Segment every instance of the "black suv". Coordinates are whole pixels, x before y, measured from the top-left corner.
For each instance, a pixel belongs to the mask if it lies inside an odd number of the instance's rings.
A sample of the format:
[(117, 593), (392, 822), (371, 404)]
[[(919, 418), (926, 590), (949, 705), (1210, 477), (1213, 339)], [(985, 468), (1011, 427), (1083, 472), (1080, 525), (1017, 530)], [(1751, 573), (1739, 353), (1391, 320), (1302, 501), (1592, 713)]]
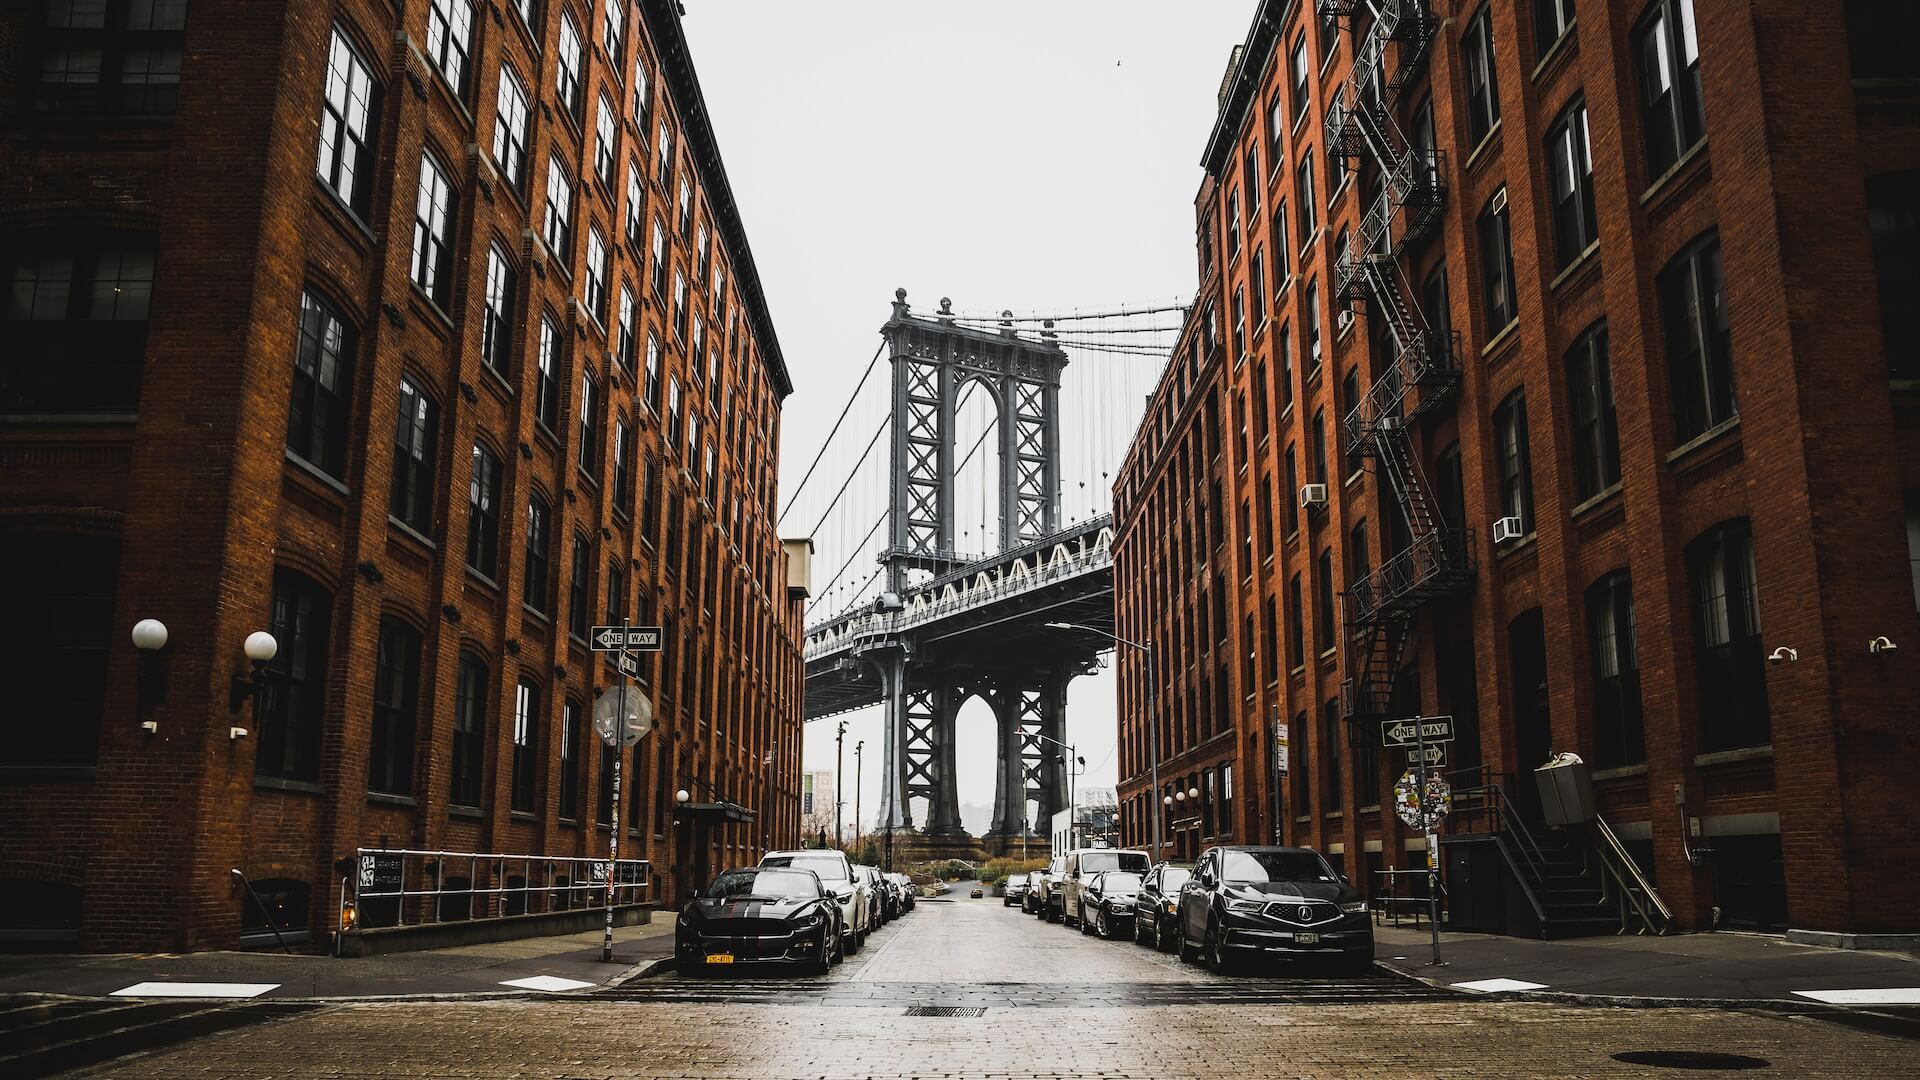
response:
[(1184, 864), (1160, 863), (1146, 875), (1138, 896), (1134, 929), (1136, 942), (1149, 945), (1159, 951), (1169, 951), (1178, 937), (1175, 931), (1179, 892), (1191, 876), (1191, 867)]
[(1179, 896), (1178, 938), (1181, 960), (1192, 962), (1204, 956), (1210, 969), (1226, 971), (1237, 956), (1252, 954), (1319, 956), (1337, 959), (1344, 973), (1357, 974), (1371, 969), (1375, 944), (1364, 898), (1315, 851), (1303, 848), (1225, 845), (1204, 851)]

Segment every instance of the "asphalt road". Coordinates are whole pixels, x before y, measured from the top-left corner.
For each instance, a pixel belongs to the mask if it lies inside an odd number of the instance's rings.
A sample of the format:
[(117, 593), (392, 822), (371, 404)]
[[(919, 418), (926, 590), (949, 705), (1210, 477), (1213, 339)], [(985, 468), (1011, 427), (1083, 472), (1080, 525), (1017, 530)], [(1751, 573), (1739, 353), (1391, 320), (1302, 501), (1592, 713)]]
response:
[(171, 1080), (212, 1076), (769, 1078), (1048, 1077), (1103, 1078), (1342, 1076), (1640, 1076), (1668, 1074), (1662, 1054), (1734, 1054), (1719, 1061), (1781, 1076), (1920, 1076), (1920, 1043), (1798, 1015), (1688, 1007), (1648, 1009), (1597, 1008), (1458, 995), (1387, 972), (1345, 979), (1310, 971), (1222, 978), (1124, 941), (1100, 941), (964, 894), (950, 902), (931, 902), (873, 936), (866, 950), (825, 977), (792, 979), (732, 972), (729, 977), (654, 976), (605, 991), (504, 1001), (369, 1003), (332, 1006), (195, 1040), (80, 1074)]

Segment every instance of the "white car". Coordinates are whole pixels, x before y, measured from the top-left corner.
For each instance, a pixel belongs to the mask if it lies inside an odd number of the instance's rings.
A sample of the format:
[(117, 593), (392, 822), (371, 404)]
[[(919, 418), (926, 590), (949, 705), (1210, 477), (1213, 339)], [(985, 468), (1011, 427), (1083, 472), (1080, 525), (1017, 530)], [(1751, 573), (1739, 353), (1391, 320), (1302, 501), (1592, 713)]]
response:
[(1097, 874), (1107, 871), (1125, 871), (1143, 875), (1150, 869), (1150, 860), (1145, 850), (1129, 849), (1096, 848), (1072, 850), (1066, 853), (1061, 871), (1050, 889), (1049, 900), (1060, 921), (1077, 924), (1083, 923), (1083, 899), (1085, 888)]
[(875, 897), (866, 881), (856, 874), (844, 853), (831, 849), (803, 849), (771, 852), (764, 856), (759, 865), (763, 867), (794, 867), (813, 871), (835, 898), (841, 910), (847, 953), (856, 953), (863, 947), (868, 934), (874, 927)]

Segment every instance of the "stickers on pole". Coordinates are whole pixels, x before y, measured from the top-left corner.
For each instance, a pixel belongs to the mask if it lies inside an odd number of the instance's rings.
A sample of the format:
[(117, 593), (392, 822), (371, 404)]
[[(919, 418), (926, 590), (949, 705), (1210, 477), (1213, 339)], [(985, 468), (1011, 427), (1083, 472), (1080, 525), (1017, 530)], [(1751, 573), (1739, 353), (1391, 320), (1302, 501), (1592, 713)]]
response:
[(603, 741), (611, 745), (617, 740), (624, 749), (635, 745), (651, 730), (653, 723), (653, 709), (648, 695), (623, 685), (605, 691), (595, 703), (593, 720), (595, 731)]
[(1408, 769), (1396, 783), (1394, 788), (1396, 811), (1401, 820), (1411, 828), (1423, 831), (1432, 831), (1443, 821), (1450, 807), (1450, 787), (1442, 775), (1428, 774), (1424, 792), (1420, 788), (1415, 772)]

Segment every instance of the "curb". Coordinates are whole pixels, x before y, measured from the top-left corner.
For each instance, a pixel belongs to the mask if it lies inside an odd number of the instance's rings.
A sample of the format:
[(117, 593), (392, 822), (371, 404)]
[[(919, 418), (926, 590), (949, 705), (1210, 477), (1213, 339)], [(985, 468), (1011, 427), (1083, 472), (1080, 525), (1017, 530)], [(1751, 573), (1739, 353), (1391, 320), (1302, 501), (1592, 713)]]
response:
[(1836, 1007), (1822, 1003), (1779, 998), (1671, 997), (1648, 995), (1612, 995), (1549, 990), (1501, 991), (1484, 992), (1463, 990), (1451, 984), (1381, 961), (1375, 961), (1381, 967), (1435, 989), (1445, 991), (1463, 998), (1508, 1001), (1526, 1001), (1599, 1007), (1645, 1009), (1692, 1008), (1719, 1009), (1748, 1009), (1782, 1013), (1815, 1014)]

